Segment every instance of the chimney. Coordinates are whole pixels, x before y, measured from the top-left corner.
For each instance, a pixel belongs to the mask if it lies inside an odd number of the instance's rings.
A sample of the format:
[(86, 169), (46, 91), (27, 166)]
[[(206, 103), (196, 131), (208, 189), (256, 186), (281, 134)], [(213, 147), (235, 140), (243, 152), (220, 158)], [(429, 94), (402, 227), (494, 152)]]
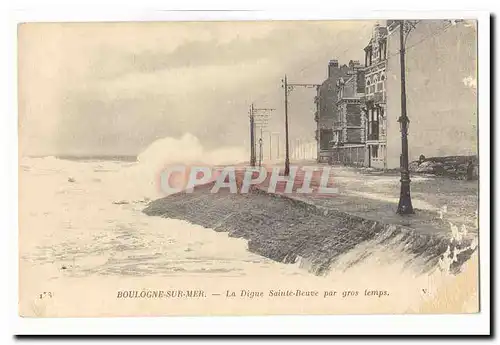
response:
[(355, 70), (360, 68), (360, 64), (359, 60), (350, 60), (349, 64), (349, 68), (352, 70)]
[(328, 78), (332, 78), (336, 73), (335, 74), (335, 70), (338, 70), (339, 66), (338, 60), (334, 59), (335, 60), (330, 60), (328, 66)]

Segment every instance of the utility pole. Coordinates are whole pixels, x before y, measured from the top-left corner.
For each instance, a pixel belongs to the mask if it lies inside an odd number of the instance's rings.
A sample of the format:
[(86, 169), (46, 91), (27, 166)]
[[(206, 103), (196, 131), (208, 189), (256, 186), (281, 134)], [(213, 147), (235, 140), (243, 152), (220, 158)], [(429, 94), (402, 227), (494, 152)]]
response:
[(399, 120), (401, 127), (402, 150), (401, 159), (401, 185), (400, 196), (397, 213), (402, 215), (409, 214), (414, 214), (411, 198), (410, 191), (409, 159), (408, 146), (408, 126), (409, 120), (407, 114), (406, 102), (405, 67), (405, 49), (404, 26), (404, 20), (400, 20), (400, 56), (401, 78), (401, 116)]
[(256, 131), (258, 127), (260, 130), (259, 149), (259, 165), (261, 164), (262, 158), (262, 144), (263, 128), (267, 126), (269, 117), (271, 112), (275, 110), (271, 108), (255, 108), (253, 102), (250, 107), (250, 118), (251, 126), (250, 124), (251, 146), (251, 153), (250, 166), (255, 167), (257, 159), (256, 152), (257, 151), (256, 144)]
[(284, 92), (285, 114), (285, 168), (284, 175), (288, 177), (290, 170), (289, 149), (289, 145), (288, 118), (288, 96), (289, 90), (288, 86), (287, 77), (285, 73), (284, 80)]
[(285, 116), (285, 168), (284, 175), (288, 177), (290, 169), (289, 144), (288, 118), (288, 95), (293, 91), (295, 87), (314, 88), (315, 87), (317, 91), (320, 84), (293, 83), (288, 83), (287, 77), (285, 73), (284, 79), (282, 81), (282, 86), (284, 89)]
[(250, 147), (251, 145), (250, 152), (250, 166), (255, 167), (256, 160), (255, 153), (255, 126), (254, 109), (253, 102), (250, 107), (249, 115), (250, 121)]

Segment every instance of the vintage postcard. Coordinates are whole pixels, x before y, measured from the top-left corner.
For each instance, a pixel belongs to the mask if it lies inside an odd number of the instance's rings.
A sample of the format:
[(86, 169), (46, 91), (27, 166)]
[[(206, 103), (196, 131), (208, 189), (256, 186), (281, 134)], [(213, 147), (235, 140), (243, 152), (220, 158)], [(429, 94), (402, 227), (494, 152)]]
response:
[(18, 25), (19, 173), (19, 315), (32, 318), (71, 317), (393, 314), (446, 314), (479, 312), (479, 211), (478, 20), (458, 18), (428, 19), (382, 19), (374, 20), (191, 21), (123, 22), (27, 22)]

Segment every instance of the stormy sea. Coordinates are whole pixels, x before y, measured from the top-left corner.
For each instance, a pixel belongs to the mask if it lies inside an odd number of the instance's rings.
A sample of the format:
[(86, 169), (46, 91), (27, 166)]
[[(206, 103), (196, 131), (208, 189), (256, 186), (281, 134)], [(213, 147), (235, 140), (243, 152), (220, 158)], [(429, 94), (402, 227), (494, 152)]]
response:
[[(127, 301), (124, 305), (114, 298), (118, 289), (171, 288), (187, 287), (212, 291), (214, 296), (223, 295), (229, 290), (240, 291), (298, 290), (338, 291), (338, 299), (298, 302), (294, 304), (278, 299), (266, 303), (266, 313), (296, 312), (297, 305), (304, 312), (332, 313), (365, 313), (374, 310), (380, 313), (405, 313), (434, 312), (435, 298), (443, 294), (449, 299), (457, 298), (460, 305), (451, 311), (474, 312), (477, 307), (477, 294), (463, 296), (454, 290), (457, 283), (463, 290), (476, 289), (477, 257), (473, 256), (461, 274), (450, 274), (445, 260), (432, 271), (421, 275), (407, 266), (407, 252), (397, 246), (386, 247), (368, 243), (356, 247), (344, 254), (327, 274), (316, 275), (307, 270), (307, 259), (286, 263), (274, 261), (249, 250), (247, 240), (183, 220), (148, 216), (143, 211), (152, 201), (164, 196), (158, 186), (158, 174), (164, 164), (169, 162), (208, 161), (213, 164), (237, 163), (246, 159), (246, 151), (228, 148), (217, 152), (205, 152), (194, 138), (186, 136), (181, 139), (163, 139), (154, 143), (138, 156), (74, 157), (69, 156), (21, 157), (19, 165), (19, 261), (21, 313), (28, 316), (135, 316), (140, 309), (142, 315), (160, 315), (173, 313), (180, 308), (187, 314), (200, 314), (193, 303), (178, 301), (177, 310), (172, 305), (168, 312), (158, 304), (150, 303), (148, 308), (139, 308), (138, 301)], [(257, 303), (251, 305), (232, 304), (225, 300), (206, 302), (205, 314), (260, 314), (264, 305)], [(60, 298), (44, 299), (38, 298), (42, 292), (49, 292)], [(367, 291), (386, 291), (387, 295), (372, 297)], [(346, 291), (357, 291), (362, 298), (347, 294), (341, 295)], [(368, 250), (372, 259), (362, 260)], [(346, 265), (355, 260), (357, 265)], [(358, 298), (354, 304), (349, 298)]]

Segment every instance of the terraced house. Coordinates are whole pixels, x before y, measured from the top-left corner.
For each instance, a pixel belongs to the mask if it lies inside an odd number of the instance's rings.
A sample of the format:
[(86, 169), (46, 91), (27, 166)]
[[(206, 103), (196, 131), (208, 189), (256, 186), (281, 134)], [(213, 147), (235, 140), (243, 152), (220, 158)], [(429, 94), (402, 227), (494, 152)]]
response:
[(365, 94), (362, 98), (362, 111), (365, 127), (366, 148), (365, 165), (367, 166), (384, 169), (387, 169), (387, 142), (386, 81), (387, 55), (388, 51), (387, 44), (387, 28), (377, 24), (373, 29), (371, 38), (368, 44), (364, 49), (365, 53), (365, 66), (364, 70), (365, 88)]
[(334, 122), (339, 121), (339, 117), (337, 104), (338, 96), (338, 86), (337, 81), (342, 77), (347, 77), (349, 68), (346, 64), (340, 66), (338, 60), (331, 60), (328, 65), (328, 77), (318, 88), (318, 94), (315, 98), (316, 108), (315, 120), (317, 124), (316, 134), (317, 148), (317, 158), (319, 162), (328, 162), (331, 155), (331, 147), (334, 135), (333, 134), (333, 130)]
[(365, 120), (362, 114), (362, 107), (361, 100), (364, 95), (364, 73), (363, 68), (358, 61), (349, 61), (349, 69), (345, 78), (341, 77), (337, 82), (337, 102), (338, 120), (333, 123), (333, 132), (334, 132), (330, 162), (334, 164), (357, 165), (365, 165)]

